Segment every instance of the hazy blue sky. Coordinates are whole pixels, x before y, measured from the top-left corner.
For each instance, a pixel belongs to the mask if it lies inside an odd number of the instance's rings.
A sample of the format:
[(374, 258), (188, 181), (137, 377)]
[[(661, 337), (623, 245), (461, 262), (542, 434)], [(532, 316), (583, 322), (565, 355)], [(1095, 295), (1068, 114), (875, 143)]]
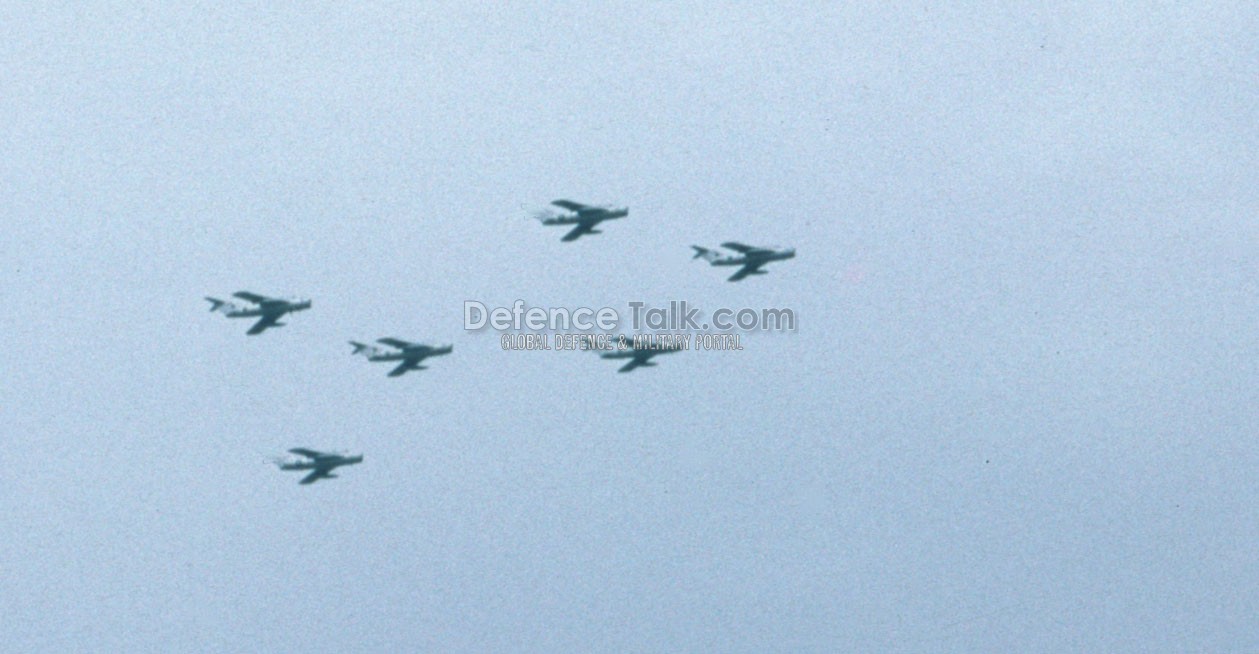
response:
[[(27, 652), (701, 652), (1214, 652), (1259, 650), (1259, 221), (1259, 15), (1249, 3), (1058, 4), (818, 3), (333, 4), (0, 5), (0, 216), (3, 454), (0, 481), (0, 649)], [(801, 316), (797, 333), (749, 335), (742, 353), (682, 353), (625, 376), (591, 354), (502, 352), (495, 334), (462, 331), (464, 300), (504, 306), (519, 298), (535, 306), (610, 306), (686, 299), (702, 307), (791, 307)], [(313, 297), (314, 307), (257, 338), (209, 309), (201, 297), (241, 291)], [(629, 205), (630, 218), (571, 244), (526, 217), (556, 197)], [(346, 341), (383, 337), (455, 343), (454, 354), (399, 380), (351, 355)], [(687, 248), (729, 240), (797, 246), (800, 257), (735, 285)], [(307, 488), (266, 461), (294, 445), (364, 452), (365, 463)]]

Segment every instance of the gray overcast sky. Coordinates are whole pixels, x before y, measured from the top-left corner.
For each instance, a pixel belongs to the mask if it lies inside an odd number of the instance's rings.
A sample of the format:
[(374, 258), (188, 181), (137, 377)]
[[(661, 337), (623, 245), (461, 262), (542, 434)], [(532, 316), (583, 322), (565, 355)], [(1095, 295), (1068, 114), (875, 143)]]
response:
[[(3, 5), (0, 9), (3, 360), (0, 405), (7, 442), (0, 457), (0, 622), (12, 651), (1140, 652), (1259, 651), (1258, 293), (1259, 17), (1247, 3), (973, 4), (875, 4), (336, 4)], [(462, 331), (462, 302), (508, 305), (517, 297), (537, 306), (610, 306), (686, 299), (702, 307), (793, 307), (801, 318), (796, 334), (748, 334), (742, 353), (685, 352), (627, 376), (588, 353), (502, 352), (495, 334)], [(313, 297), (313, 309), (256, 338), (201, 300), (241, 290)], [(556, 197), (630, 205), (630, 218), (571, 244), (526, 217)], [(345, 341), (390, 336), (456, 345), (427, 371), (397, 379), (349, 354)], [(798, 246), (801, 256), (736, 285), (687, 249), (729, 240)], [(363, 451), (365, 463), (307, 488), (266, 460), (297, 445)]]

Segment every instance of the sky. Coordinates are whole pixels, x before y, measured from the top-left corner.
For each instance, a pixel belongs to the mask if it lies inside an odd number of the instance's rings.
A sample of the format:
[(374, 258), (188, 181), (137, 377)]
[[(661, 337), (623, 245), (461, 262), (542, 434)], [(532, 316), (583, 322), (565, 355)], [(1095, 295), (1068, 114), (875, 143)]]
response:
[[(427, 3), (77, 3), (0, 6), (1, 335), (0, 409), (7, 441), (0, 456), (0, 624), (13, 651), (872, 652), (1250, 651), (1259, 649), (1259, 475), (1259, 221), (1259, 41), (1259, 17), (1244, 3), (962, 3)], [(793, 333), (744, 333), (742, 352), (684, 351), (625, 376), (589, 352), (505, 352), (492, 330), (464, 331), (463, 302), (509, 307), (517, 298), (538, 307), (620, 307), (684, 300), (702, 308), (792, 308), (800, 323)], [(254, 338), (202, 299), (241, 291), (312, 298), (313, 308)], [(386, 337), (454, 345), (454, 353), (399, 379), (351, 354), (347, 341)], [(629, 206), (631, 215), (571, 244), (529, 216), (556, 198)], [(728, 241), (797, 247), (798, 257), (736, 284), (690, 253)], [(294, 446), (363, 452), (365, 462), (308, 487), (269, 461)]]

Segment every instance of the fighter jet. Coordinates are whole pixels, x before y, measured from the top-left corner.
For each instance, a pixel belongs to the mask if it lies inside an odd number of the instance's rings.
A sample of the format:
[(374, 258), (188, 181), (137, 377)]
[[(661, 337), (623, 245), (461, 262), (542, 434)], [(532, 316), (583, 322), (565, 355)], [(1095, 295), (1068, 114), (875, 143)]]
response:
[(412, 343), (393, 338), (381, 338), (376, 342), (396, 348), (396, 350), (388, 350), (352, 341), (348, 342), (354, 347), (352, 354), (362, 354), (371, 362), (390, 361), (397, 361), (401, 362), (387, 375), (391, 377), (398, 377), (411, 370), (425, 370), (426, 366), (419, 365), (425, 359), (432, 356), (446, 355), (451, 353), (454, 345), (434, 346)]
[(721, 246), (741, 253), (741, 255), (724, 255), (720, 252), (693, 245), (695, 252), (693, 259), (703, 258), (715, 266), (743, 266), (727, 280), (735, 283), (750, 275), (767, 274), (761, 267), (770, 262), (790, 259), (795, 257), (795, 248), (759, 247), (751, 246), (736, 242), (726, 242)]
[(280, 299), (270, 298), (245, 291), (235, 292), (234, 297), (248, 301), (257, 306), (244, 306), (210, 297), (204, 298), (212, 304), (210, 311), (223, 313), (230, 318), (256, 317), (260, 318), (246, 333), (250, 335), (257, 335), (269, 328), (283, 326), (279, 319), (288, 313), (309, 309), (311, 305), (311, 300), (298, 298)]
[(304, 448), (292, 448), (289, 452), (306, 458), (304, 460), (278, 459), (274, 461), (281, 470), (311, 470), (310, 474), (301, 479), (300, 484), (307, 485), (324, 478), (337, 478), (331, 471), (340, 466), (357, 464), (363, 462), (363, 455), (350, 456), (338, 453), (326, 453)]
[(552, 205), (571, 211), (571, 214), (557, 215), (553, 212), (545, 211), (535, 216), (545, 225), (576, 225), (560, 240), (564, 242), (573, 241), (586, 234), (598, 234), (602, 232), (593, 228), (603, 221), (626, 217), (629, 213), (628, 208), (601, 207), (585, 205), (569, 200), (560, 199), (553, 201)]
[(631, 343), (630, 347), (600, 353), (600, 357), (604, 359), (630, 359), (627, 363), (617, 370), (618, 374), (628, 372), (640, 367), (652, 367), (658, 364), (649, 360), (658, 355), (681, 351), (683, 347), (668, 344), (639, 348), (634, 348)]

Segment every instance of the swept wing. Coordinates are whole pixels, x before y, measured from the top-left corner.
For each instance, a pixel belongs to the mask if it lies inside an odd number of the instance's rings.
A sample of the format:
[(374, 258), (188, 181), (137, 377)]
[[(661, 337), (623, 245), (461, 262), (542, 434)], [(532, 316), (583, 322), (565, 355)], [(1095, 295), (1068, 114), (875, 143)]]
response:
[(287, 451), (293, 454), (306, 457), (313, 459), (328, 455), (324, 453), (306, 448), (293, 448)]
[(564, 199), (560, 199), (552, 202), (552, 205), (556, 206), (576, 212), (582, 212), (594, 208), (587, 205)]
[(769, 254), (773, 252), (772, 250), (762, 247), (751, 246), (737, 242), (724, 242), (721, 246), (737, 251), (746, 255), (757, 254)]
[(750, 275), (760, 273), (760, 264), (749, 264), (742, 267), (733, 275), (727, 280), (733, 282), (739, 281)]
[(265, 330), (270, 327), (276, 326), (281, 316), (280, 314), (265, 315), (257, 321), (246, 333), (249, 335), (256, 335), (261, 333)]
[(648, 363), (647, 359), (634, 358), (618, 369), (618, 373), (623, 373), (631, 371), (639, 367), (649, 365), (655, 365)]
[(586, 234), (593, 232), (593, 224), (579, 224), (566, 234), (561, 240), (563, 242), (571, 242)]
[(333, 476), (328, 469), (315, 469), (298, 482), (303, 485), (308, 485), (322, 478), (332, 478)]
[(400, 376), (411, 370), (424, 370), (426, 367), (418, 365), (419, 361), (423, 359), (423, 357), (407, 358), (387, 374), (390, 377), (395, 377)]
[(233, 294), (235, 297), (257, 304), (262, 304), (276, 301), (275, 299), (253, 293), (246, 291), (240, 291)]

